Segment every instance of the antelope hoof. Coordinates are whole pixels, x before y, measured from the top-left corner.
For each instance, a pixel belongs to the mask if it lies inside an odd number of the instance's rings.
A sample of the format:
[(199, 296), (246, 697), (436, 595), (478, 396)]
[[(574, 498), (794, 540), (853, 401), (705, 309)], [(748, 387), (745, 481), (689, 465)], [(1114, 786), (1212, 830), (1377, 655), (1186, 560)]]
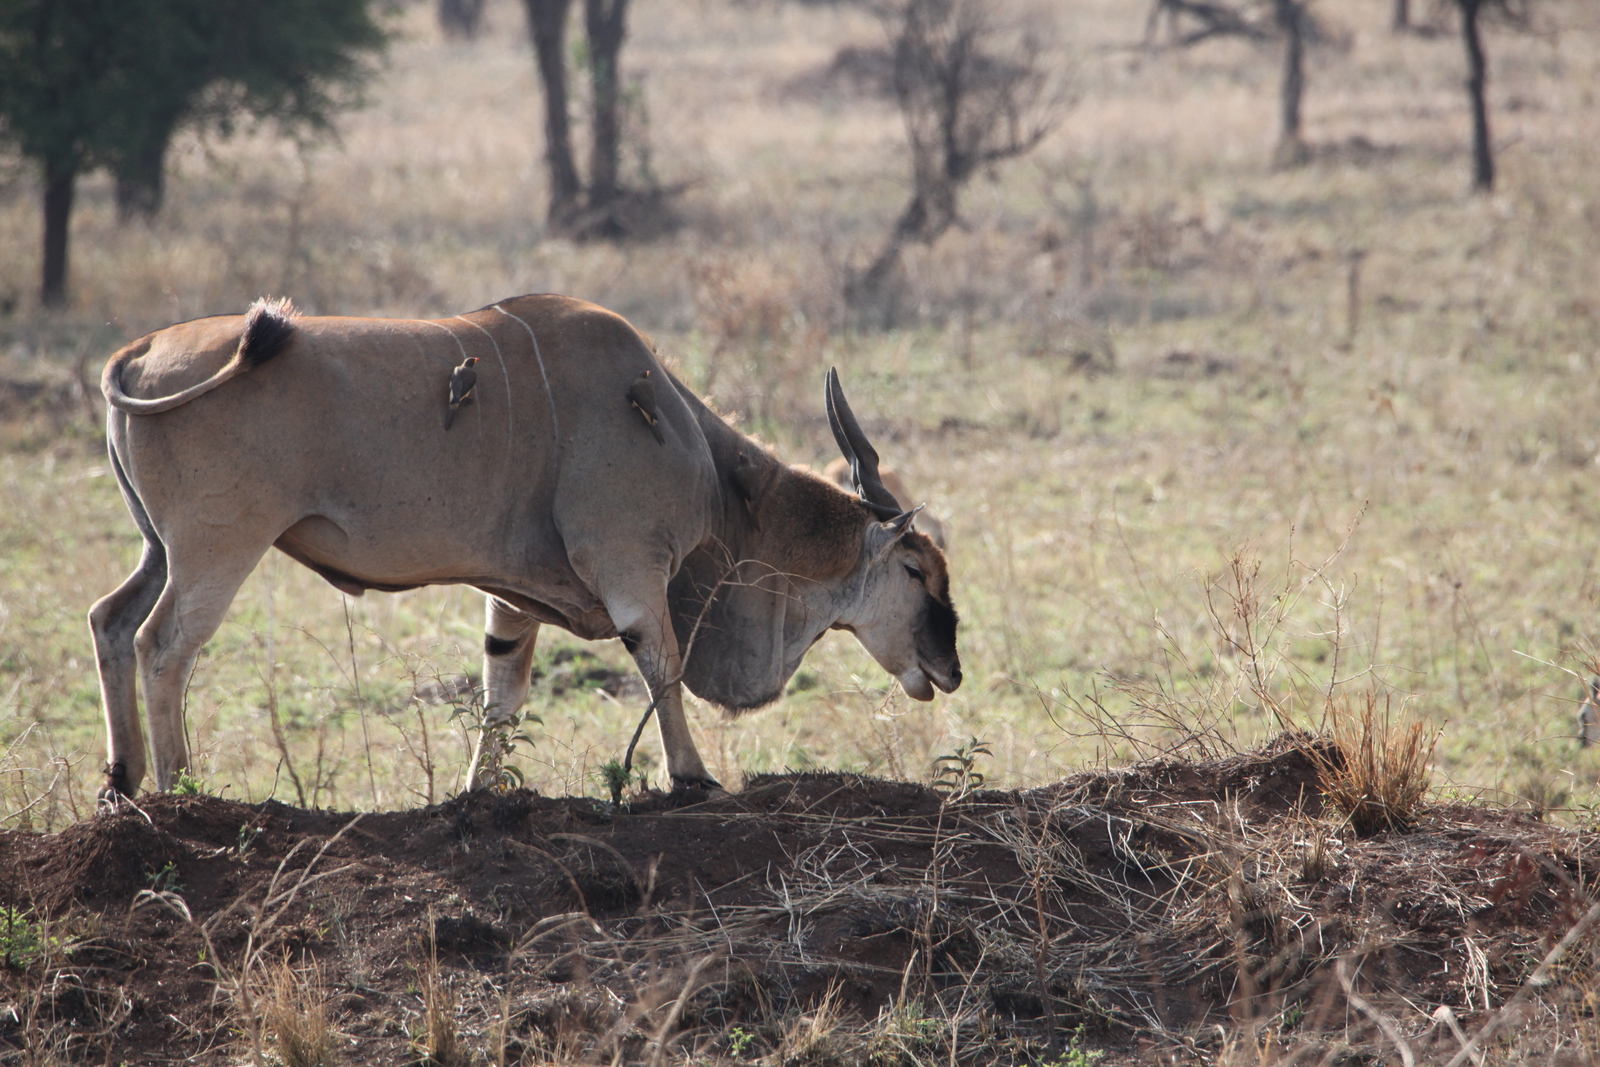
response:
[(710, 791), (721, 791), (724, 789), (717, 780), (708, 776), (692, 777), (683, 777), (676, 775), (671, 775), (672, 792), (676, 793), (691, 789)]

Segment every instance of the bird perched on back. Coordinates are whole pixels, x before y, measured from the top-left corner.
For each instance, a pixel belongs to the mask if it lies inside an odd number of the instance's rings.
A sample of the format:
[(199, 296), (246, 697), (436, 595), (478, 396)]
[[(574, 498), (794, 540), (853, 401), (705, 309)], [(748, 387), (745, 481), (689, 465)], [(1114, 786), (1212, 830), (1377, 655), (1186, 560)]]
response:
[(1586, 747), (1600, 741), (1600, 676), (1591, 676), (1586, 686), (1585, 693), (1578, 712), (1578, 735), (1581, 747)]
[(461, 364), (452, 370), (449, 385), (448, 409), (445, 425), (447, 431), (451, 426), (457, 410), (465, 403), (470, 400), (477, 378), (474, 366), (479, 361), (478, 357), (466, 357)]
[(659, 425), (659, 411), (650, 370), (646, 370), (628, 387), (627, 396), (630, 404), (642, 417), (653, 435), (659, 444), (664, 444), (664, 437)]

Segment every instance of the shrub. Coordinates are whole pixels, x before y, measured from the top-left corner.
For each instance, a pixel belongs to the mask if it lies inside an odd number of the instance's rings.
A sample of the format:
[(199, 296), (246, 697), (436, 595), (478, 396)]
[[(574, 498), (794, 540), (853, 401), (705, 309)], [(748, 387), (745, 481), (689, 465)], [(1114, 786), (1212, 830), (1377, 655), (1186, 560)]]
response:
[(29, 912), (22, 908), (0, 906), (0, 965), (7, 967), (25, 967), (38, 958), (44, 949), (46, 941), (39, 928)]

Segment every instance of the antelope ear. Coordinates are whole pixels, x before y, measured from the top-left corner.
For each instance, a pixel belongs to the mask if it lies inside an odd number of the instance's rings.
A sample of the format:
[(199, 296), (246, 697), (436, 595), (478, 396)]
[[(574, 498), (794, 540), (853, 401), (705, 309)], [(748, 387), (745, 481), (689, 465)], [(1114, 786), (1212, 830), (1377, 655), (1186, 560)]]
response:
[(919, 505), (904, 512), (884, 524), (893, 530), (896, 541), (913, 528), (913, 524), (917, 515), (924, 509), (925, 505)]
[(901, 513), (890, 520), (877, 524), (877, 529), (883, 538), (876, 548), (876, 554), (880, 557), (914, 528), (913, 522), (925, 505), (919, 505), (912, 509)]

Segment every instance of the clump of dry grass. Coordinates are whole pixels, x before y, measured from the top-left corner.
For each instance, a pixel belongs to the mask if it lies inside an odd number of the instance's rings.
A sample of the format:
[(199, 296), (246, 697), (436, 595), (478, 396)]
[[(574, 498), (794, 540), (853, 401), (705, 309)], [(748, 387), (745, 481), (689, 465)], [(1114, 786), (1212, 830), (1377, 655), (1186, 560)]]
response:
[(262, 1021), (270, 1036), (274, 1052), (285, 1067), (329, 1067), (338, 1062), (335, 1032), (330, 1022), (326, 1002), (321, 993), (321, 968), (313, 961), (296, 970), (285, 958), (267, 975), (260, 1005)]
[(772, 1062), (789, 1065), (832, 1064), (843, 1062), (847, 1045), (843, 1030), (843, 1012), (838, 985), (830, 986), (819, 1003), (810, 1011), (792, 1013), (785, 1021), (777, 1046), (771, 1057)]
[(1430, 786), (1429, 764), (1439, 736), (1403, 709), (1395, 715), (1390, 696), (1369, 690), (1354, 700), (1341, 698), (1329, 704), (1329, 728), (1339, 754), (1329, 756), (1314, 748), (1326, 800), (1342, 813), (1356, 833), (1365, 837), (1385, 829), (1409, 828)]
[[(440, 972), (436, 948), (430, 935), (429, 954), (418, 967), (418, 982), (423, 1003), (421, 1026), (415, 1036), (414, 1045), (422, 1067), (467, 1067), (472, 1058), (464, 1045), (456, 1019), (457, 999)], [(434, 928), (430, 917), (429, 929)]]
[(866, 1041), (866, 1059), (874, 1065), (906, 1065), (912, 1067), (942, 1058), (938, 1054), (950, 1048), (949, 1036), (950, 1020), (928, 1012), (921, 1001), (901, 998), (890, 1005), (878, 1016)]

